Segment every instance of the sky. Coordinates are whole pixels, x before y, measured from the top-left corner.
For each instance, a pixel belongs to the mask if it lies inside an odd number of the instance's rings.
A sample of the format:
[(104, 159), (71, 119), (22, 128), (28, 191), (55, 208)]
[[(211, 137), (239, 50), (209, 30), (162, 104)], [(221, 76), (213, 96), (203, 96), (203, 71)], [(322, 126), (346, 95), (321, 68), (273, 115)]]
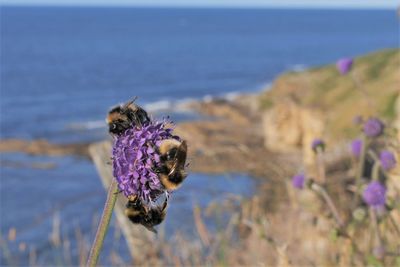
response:
[(0, 0), (0, 4), (9, 5), (66, 5), (71, 6), (75, 5), (84, 6), (154, 6), (191, 7), (311, 7), (334, 8), (338, 7), (345, 8), (396, 8), (400, 6), (400, 0)]

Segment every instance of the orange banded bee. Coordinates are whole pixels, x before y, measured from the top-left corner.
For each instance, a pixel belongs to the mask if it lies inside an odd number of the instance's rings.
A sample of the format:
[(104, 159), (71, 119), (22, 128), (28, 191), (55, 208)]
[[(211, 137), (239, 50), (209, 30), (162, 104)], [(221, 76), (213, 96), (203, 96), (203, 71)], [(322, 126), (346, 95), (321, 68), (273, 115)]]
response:
[(147, 229), (152, 232), (157, 233), (157, 232), (154, 226), (158, 225), (165, 219), (166, 215), (167, 207), (167, 203), (168, 199), (166, 198), (160, 206), (156, 206), (148, 208), (147, 206), (143, 204), (139, 198), (133, 195), (128, 201), (126, 205), (125, 213), (132, 223), (137, 224), (141, 224)]
[(168, 139), (163, 141), (158, 149), (159, 150), (161, 166), (156, 170), (160, 179), (160, 181), (167, 190), (174, 190), (178, 188), (186, 177), (187, 173), (185, 172), (187, 153), (187, 145), (186, 141), (179, 141), (175, 139)]
[(146, 111), (142, 108), (134, 103), (136, 98), (124, 104), (116, 106), (110, 110), (107, 116), (106, 121), (109, 127), (110, 134), (115, 135), (120, 135), (133, 125), (137, 126), (141, 126), (146, 123), (150, 121), (150, 119)]
[[(128, 201), (126, 205), (125, 214), (133, 224), (141, 224), (149, 230), (156, 233), (155, 226), (161, 223), (166, 217), (168, 202), (168, 192), (177, 189), (181, 184), (187, 175), (185, 171), (187, 154), (187, 142), (174, 139), (178, 137), (171, 135), (172, 130), (166, 126), (167, 122), (161, 122), (150, 120), (150, 117), (144, 109), (134, 103), (135, 99), (127, 103), (114, 107), (109, 112), (106, 119), (109, 127), (110, 134), (117, 138), (113, 148), (113, 157), (113, 168), (114, 175), (117, 180), (132, 181), (138, 182), (139, 186), (128, 192), (120, 190), (128, 197)], [(136, 178), (141, 177), (139, 182), (133, 178), (122, 166), (128, 166), (132, 166), (136, 172)], [(139, 139), (145, 140), (143, 144), (139, 145), (136, 144), (137, 140), (135, 136), (136, 133), (143, 134), (147, 139)], [(153, 189), (157, 190), (154, 195), (149, 198), (145, 195)], [(154, 183), (158, 186), (150, 187), (150, 183)], [(133, 152), (128, 157), (126, 151)], [(126, 147), (125, 143), (130, 143), (130, 146)], [(146, 170), (139, 175), (139, 171)], [(125, 142), (118, 142), (123, 139)], [(162, 140), (160, 144), (157, 140)], [(165, 199), (161, 196), (166, 195)]]

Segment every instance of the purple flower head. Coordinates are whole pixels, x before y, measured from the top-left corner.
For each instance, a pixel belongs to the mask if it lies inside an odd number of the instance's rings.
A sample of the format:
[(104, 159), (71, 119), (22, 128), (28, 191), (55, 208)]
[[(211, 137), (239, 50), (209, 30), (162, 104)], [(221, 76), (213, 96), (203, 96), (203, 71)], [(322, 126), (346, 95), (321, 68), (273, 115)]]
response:
[(369, 137), (377, 137), (383, 134), (384, 129), (384, 125), (382, 121), (377, 118), (372, 118), (374, 117), (370, 118), (364, 123), (364, 133)]
[(371, 181), (366, 188), (363, 193), (363, 198), (365, 203), (374, 208), (381, 208), (385, 205), (386, 199), (386, 190), (385, 186), (378, 181)]
[(154, 201), (157, 197), (166, 192), (159, 180), (158, 176), (154, 169), (160, 165), (160, 159), (156, 149), (163, 140), (173, 138), (178, 139), (178, 137), (172, 135), (172, 128), (167, 128), (168, 121), (165, 120), (161, 121), (152, 121), (140, 127), (133, 127), (129, 129), (123, 134), (117, 137), (114, 141), (113, 149), (112, 153), (113, 157), (113, 174), (117, 181), (119, 189), (123, 192), (126, 197), (137, 195), (143, 202), (150, 203)]
[(394, 168), (396, 164), (396, 160), (394, 155), (392, 152), (385, 150), (380, 153), (380, 161), (382, 168), (386, 171), (388, 171)]
[(352, 154), (353, 154), (353, 156), (357, 158), (360, 157), (363, 143), (364, 142), (360, 139), (356, 139), (354, 140), (353, 140), (350, 146)]
[(336, 64), (338, 71), (343, 75), (347, 74), (351, 69), (353, 64), (353, 60), (350, 58), (341, 58), (343, 59), (339, 59)]
[(292, 186), (295, 188), (299, 189), (303, 189), (304, 187), (305, 179), (305, 175), (303, 174), (298, 174), (292, 177)]
[(314, 152), (317, 152), (318, 148), (320, 148), (323, 152), (325, 148), (325, 144), (323, 140), (318, 138), (312, 141), (312, 143), (311, 147)]

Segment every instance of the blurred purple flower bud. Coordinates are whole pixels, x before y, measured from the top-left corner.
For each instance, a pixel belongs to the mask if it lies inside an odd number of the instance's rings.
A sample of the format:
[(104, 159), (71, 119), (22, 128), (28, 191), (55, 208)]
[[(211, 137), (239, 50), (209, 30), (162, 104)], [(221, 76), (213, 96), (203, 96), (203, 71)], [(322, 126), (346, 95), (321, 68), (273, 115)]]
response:
[(350, 58), (341, 58), (343, 59), (339, 59), (336, 64), (338, 71), (343, 75), (347, 74), (351, 69), (353, 64), (353, 60)]
[(384, 129), (384, 125), (382, 121), (380, 119), (376, 118), (369, 118), (364, 124), (364, 133), (369, 137), (377, 137), (383, 134)]
[(384, 185), (378, 181), (371, 181), (373, 182), (369, 183), (365, 190), (364, 189), (363, 196), (364, 202), (371, 207), (376, 208), (380, 208), (384, 207), (386, 200), (386, 189)]
[(386, 171), (388, 171), (392, 169), (396, 166), (396, 160), (394, 155), (392, 152), (385, 150), (380, 153), (380, 161), (382, 168)]
[(305, 175), (303, 174), (298, 174), (292, 177), (292, 186), (295, 188), (299, 189), (303, 189), (304, 187), (305, 179)]
[(320, 148), (323, 152), (325, 148), (325, 144), (323, 140), (318, 138), (312, 141), (312, 143), (311, 147), (314, 152), (317, 152), (318, 148)]
[(353, 140), (350, 147), (351, 149), (351, 151), (354, 157), (360, 157), (363, 143), (361, 139), (356, 139), (354, 140)]

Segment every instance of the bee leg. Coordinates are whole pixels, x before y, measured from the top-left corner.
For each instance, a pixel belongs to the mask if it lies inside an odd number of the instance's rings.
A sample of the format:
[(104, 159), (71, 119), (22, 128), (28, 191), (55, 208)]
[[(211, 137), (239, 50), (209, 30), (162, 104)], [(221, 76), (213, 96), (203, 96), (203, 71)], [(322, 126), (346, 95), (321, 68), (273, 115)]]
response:
[(116, 195), (117, 195), (121, 193), (122, 192), (124, 192), (122, 190), (118, 190), (118, 192), (113, 193)]
[(144, 225), (143, 225), (146, 229), (156, 234), (158, 234), (157, 230), (152, 226)]
[(168, 202), (168, 197), (164, 202), (163, 206), (161, 210), (162, 211), (163, 211), (167, 208)]
[(168, 169), (166, 165), (164, 164), (160, 165), (162, 166), (155, 167), (152, 169), (156, 172), (155, 173), (159, 174), (164, 173), (168, 173)]

